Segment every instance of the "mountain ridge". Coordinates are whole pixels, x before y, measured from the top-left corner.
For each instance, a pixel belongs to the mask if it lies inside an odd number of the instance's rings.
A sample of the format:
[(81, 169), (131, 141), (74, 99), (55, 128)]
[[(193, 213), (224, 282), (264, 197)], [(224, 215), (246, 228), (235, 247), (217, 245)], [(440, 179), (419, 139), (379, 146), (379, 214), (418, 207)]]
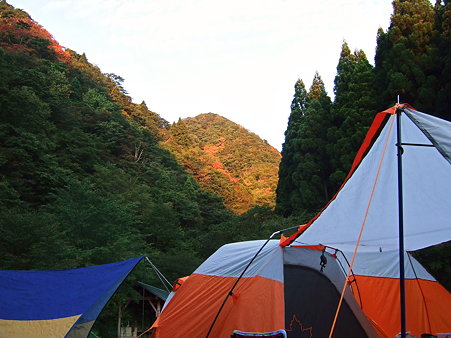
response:
[(217, 193), (223, 198), (226, 206), (236, 213), (241, 214), (258, 205), (268, 205), (272, 207), (275, 205), (275, 191), (277, 183), (278, 166), (280, 161), (280, 153), (257, 135), (251, 132), (242, 126), (218, 114), (209, 112), (180, 120), (169, 127), (167, 138), (161, 143), (173, 153), (189, 174), (193, 176), (204, 189)]

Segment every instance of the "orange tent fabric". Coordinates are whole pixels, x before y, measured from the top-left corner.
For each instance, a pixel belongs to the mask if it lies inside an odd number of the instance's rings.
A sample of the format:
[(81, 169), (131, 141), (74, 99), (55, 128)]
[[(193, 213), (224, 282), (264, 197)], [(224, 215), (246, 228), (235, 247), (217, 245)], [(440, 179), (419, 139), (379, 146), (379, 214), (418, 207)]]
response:
[[(449, 332), (450, 326), (451, 294), (436, 281), (412, 279), (406, 280), (406, 322), (407, 331), (413, 335), (419, 337), (425, 332), (430, 334), (444, 332)], [(356, 276), (357, 281), (360, 293), (363, 300), (362, 304), (364, 312), (371, 320), (373, 324), (384, 332), (387, 337), (393, 337), (400, 332), (399, 279), (395, 278), (391, 278), (360, 276)], [(376, 291), (380, 296), (375, 295)]]
[[(205, 337), (222, 302), (236, 279), (232, 277), (222, 277), (193, 274), (177, 292), (166, 308), (157, 325), (164, 330), (156, 329), (154, 337)], [(284, 328), (283, 295), (283, 284), (279, 282), (270, 280), (259, 276), (244, 278), (235, 292), (236, 297), (227, 303), (220, 315), (227, 320), (220, 319), (214, 327), (211, 333), (211, 337), (227, 336), (221, 332), (231, 333), (237, 329), (243, 331), (272, 331)]]

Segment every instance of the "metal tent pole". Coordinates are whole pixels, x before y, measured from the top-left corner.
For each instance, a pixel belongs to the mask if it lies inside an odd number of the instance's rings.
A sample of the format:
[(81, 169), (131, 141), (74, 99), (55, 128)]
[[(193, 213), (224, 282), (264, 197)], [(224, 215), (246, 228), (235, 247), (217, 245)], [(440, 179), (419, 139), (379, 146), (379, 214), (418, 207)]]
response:
[(403, 150), (401, 140), (401, 110), (398, 106), (396, 113), (397, 123), (397, 153), (398, 175), (398, 210), (399, 222), (399, 259), (400, 281), (400, 295), (401, 317), (401, 338), (406, 338), (406, 314), (405, 291), (405, 282), (404, 259), (404, 236), (403, 213), (403, 196), (402, 173), (402, 158)]
[(251, 259), (245, 268), (235, 282), (223, 301), (210, 327), (206, 335), (206, 338), (210, 338), (209, 337), (216, 322), (219, 316), (229, 297), (231, 297), (234, 295), (233, 292), (239, 281), (241, 280), (245, 273), (256, 258), (263, 249), (269, 242), (273, 237), (279, 234), (283, 234), (286, 231), (297, 229), (300, 227), (298, 226), (288, 228), (284, 229), (274, 232), (264, 243), (259, 249), (257, 252)]

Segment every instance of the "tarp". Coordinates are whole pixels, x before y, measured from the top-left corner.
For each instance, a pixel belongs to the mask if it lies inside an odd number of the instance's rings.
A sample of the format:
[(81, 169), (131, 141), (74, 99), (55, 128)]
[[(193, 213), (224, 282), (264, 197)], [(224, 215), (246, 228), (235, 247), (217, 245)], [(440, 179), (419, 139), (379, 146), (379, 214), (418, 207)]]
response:
[(145, 283), (141, 282), (138, 281), (137, 284), (152, 294), (164, 301), (166, 301), (169, 295), (169, 292), (165, 290), (149, 285)]
[(0, 332), (2, 337), (86, 337), (96, 319), (108, 301), (130, 272), (143, 257), (138, 257), (120, 262), (90, 267), (66, 270), (40, 271), (22, 271), (0, 270)]
[[(298, 237), (297, 242), (309, 244), (324, 244), (340, 248), (344, 245), (356, 243), (362, 224), (364, 228), (360, 244), (362, 246), (372, 247), (376, 250), (390, 250), (398, 247), (398, 196), (396, 108), (378, 114), (358, 155), (348, 178), (335, 197), (320, 214), (315, 217), (304, 232), (300, 230), (282, 245), (287, 245)], [(447, 121), (419, 112), (406, 105), (401, 115), (401, 131), (403, 147), (403, 176), (404, 232), (405, 250), (412, 251), (451, 240), (451, 228), (450, 224), (451, 210), (451, 123)]]

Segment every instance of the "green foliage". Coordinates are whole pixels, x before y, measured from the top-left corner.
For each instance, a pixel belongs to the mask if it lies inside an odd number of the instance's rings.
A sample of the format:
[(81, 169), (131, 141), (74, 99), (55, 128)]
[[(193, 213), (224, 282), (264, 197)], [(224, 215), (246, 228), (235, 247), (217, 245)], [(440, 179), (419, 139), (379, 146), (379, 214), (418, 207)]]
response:
[(444, 71), (449, 65), (449, 14), (449, 5), (441, 5), (439, 1), (434, 8), (428, 0), (414, 0), (408, 1), (394, 0), (393, 5), (394, 11), (391, 19), (391, 23), (387, 32), (379, 31), (378, 35), (375, 61), (376, 89), (379, 95), (378, 109), (382, 110), (395, 103), (398, 94), (402, 102), (407, 102), (413, 105), (416, 109), (449, 119), (451, 112), (445, 96), (449, 93), (449, 71)]
[[(195, 180), (187, 175), (170, 153), (157, 144), (167, 132), (168, 122), (148, 110), (144, 102), (139, 105), (133, 104), (122, 86), (123, 79), (113, 74), (102, 74), (99, 68), (90, 64), (85, 56), (69, 51), (70, 58), (62, 58), (55, 42), (50, 35), (34, 22), (10, 31), (3, 30), (15, 23), (15, 13), (22, 14), (1, 3), (0, 47), (0, 70), (0, 237), (1, 269), (54, 269), (71, 268), (105, 263), (143, 255), (155, 258), (164, 273), (173, 279), (192, 272), (202, 260), (204, 251), (200, 236), (214, 224), (223, 222), (232, 216), (219, 197), (201, 189)], [(137, 275), (144, 281), (153, 280), (149, 271), (138, 270)], [(19, 36), (26, 36), (27, 45), (22, 49), (16, 45)], [(128, 292), (124, 289), (113, 302), (123, 300)], [(106, 309), (105, 318), (110, 318), (117, 309)], [(11, 21), (2, 21), (5, 16)], [(38, 40), (47, 37), (47, 41)]]
[(149, 110), (144, 100), (141, 104), (135, 105), (132, 106), (131, 117), (141, 125), (145, 126), (147, 128), (151, 131), (153, 135), (155, 135), (158, 140), (163, 140), (165, 133), (165, 129), (169, 129), (169, 124), (166, 120), (162, 119), (159, 115)]
[(351, 166), (353, 160), (375, 115), (376, 109), (376, 97), (374, 89), (374, 78), (373, 67), (369, 64), (363, 50), (356, 50), (352, 55), (346, 42), (344, 42), (337, 68), (337, 74), (335, 78), (335, 99), (332, 108), (332, 124), (328, 132), (330, 136), (334, 141), (330, 142), (328, 152), (331, 160), (332, 170), (333, 171), (330, 177), (330, 182), (333, 192), (337, 191), (344, 179)]
[(5, 2), (7, 1), (0, 1), (0, 18), (28, 18), (29, 20), (30, 16), (25, 11), (18, 9), (17, 9), (10, 5)]
[(290, 200), (295, 199), (296, 191), (293, 181), (293, 173), (298, 160), (296, 151), (297, 139), (299, 136), (299, 130), (301, 126), (307, 105), (307, 92), (304, 84), (302, 80), (298, 79), (295, 84), (295, 91), (291, 106), (291, 113), (289, 117), (288, 124), (285, 134), (285, 141), (282, 146), (282, 158), (279, 167), (279, 171), (278, 175), (279, 179), (276, 191), (276, 212), (287, 215), (291, 213)]
[(63, 249), (66, 245), (64, 239), (61, 235), (64, 231), (53, 215), (45, 212), (29, 210), (19, 207), (12, 208), (2, 208), (0, 211), (0, 235), (2, 239), (0, 242), (0, 251), (2, 255), (1, 269), (61, 269), (67, 267), (71, 262)]
[(447, 242), (436, 246), (434, 246), (417, 251), (413, 253), (414, 257), (419, 260), (421, 264), (425, 266), (425, 267), (447, 290), (451, 292), (451, 267), (449, 263), (451, 259), (451, 242)]
[(298, 124), (302, 115), (303, 115), (307, 106), (307, 92), (304, 84), (302, 80), (298, 79), (295, 84), (295, 93), (291, 105), (291, 113), (289, 119), (288, 125), (290, 126), (294, 124)]
[(104, 196), (90, 184), (85, 182), (71, 181), (63, 188), (57, 189), (54, 194), (54, 200), (45, 206), (45, 210), (54, 216), (58, 223), (63, 225), (63, 230), (69, 246), (68, 258), (72, 259), (74, 266), (83, 266), (108, 263), (108, 262), (121, 260), (135, 256), (137, 252), (143, 252), (144, 243), (139, 236), (136, 227), (135, 209), (133, 204), (126, 204), (122, 202), (113, 195)]
[(330, 196), (330, 186), (329, 177), (331, 173), (330, 159), (327, 152), (329, 139), (328, 132), (332, 122), (331, 111), (331, 101), (326, 92), (321, 77), (316, 73), (308, 93), (306, 92), (302, 81), (298, 80), (295, 86), (295, 92), (285, 140), (282, 150), (282, 159), (279, 171), (279, 181), (277, 189), (277, 200), (276, 211), (285, 216), (309, 213), (318, 209), (327, 202)]
[(434, 44), (438, 50), (439, 58), (439, 65), (436, 66), (439, 70), (435, 79), (433, 79), (434, 83), (438, 83), (435, 99), (435, 111), (436, 115), (451, 121), (451, 100), (449, 99), (451, 96), (451, 3), (445, 0), (443, 5), (437, 0), (435, 21), (438, 32)]
[(179, 118), (178, 122), (173, 124), (171, 127), (170, 132), (171, 138), (173, 139), (173, 143), (183, 148), (187, 148), (193, 145), (193, 141), (190, 134), (185, 122), (181, 119)]
[(201, 238), (203, 244), (202, 248), (203, 252), (203, 256), (208, 256), (215, 252), (222, 245), (233, 242), (242, 241), (262, 239), (270, 238), (268, 237), (276, 231), (291, 227), (297, 224), (305, 224), (311, 218), (312, 214), (304, 214), (296, 216), (283, 217), (274, 213), (273, 209), (267, 206), (256, 206), (245, 213), (241, 215), (237, 215), (226, 221), (212, 226), (209, 231), (203, 234)]

